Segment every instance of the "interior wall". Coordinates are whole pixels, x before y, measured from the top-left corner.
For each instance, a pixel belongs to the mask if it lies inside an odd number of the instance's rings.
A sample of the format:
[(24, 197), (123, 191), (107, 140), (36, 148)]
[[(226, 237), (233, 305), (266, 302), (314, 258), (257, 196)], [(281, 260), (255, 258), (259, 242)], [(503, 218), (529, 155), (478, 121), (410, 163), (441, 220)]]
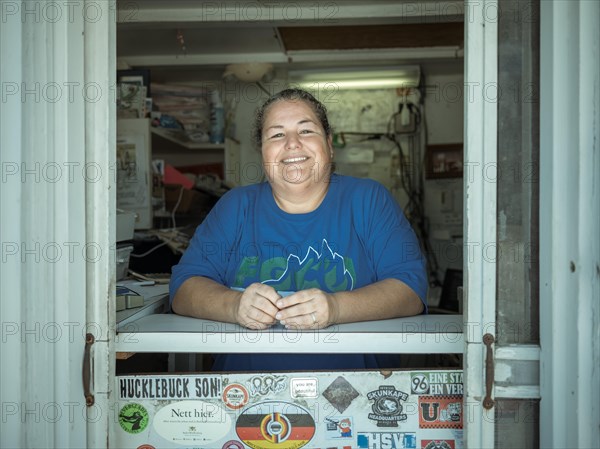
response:
[[(424, 183), (424, 201), (425, 213), (429, 223), (431, 250), (439, 267), (438, 271), (439, 279), (442, 283), (447, 269), (463, 270), (463, 177), (442, 179), (426, 179)], [(427, 141), (428, 145), (463, 143), (464, 113), (464, 73), (451, 73), (437, 74), (433, 73), (426, 77), (424, 106), (427, 131)], [(430, 303), (435, 304), (439, 299), (441, 288), (430, 289)]]

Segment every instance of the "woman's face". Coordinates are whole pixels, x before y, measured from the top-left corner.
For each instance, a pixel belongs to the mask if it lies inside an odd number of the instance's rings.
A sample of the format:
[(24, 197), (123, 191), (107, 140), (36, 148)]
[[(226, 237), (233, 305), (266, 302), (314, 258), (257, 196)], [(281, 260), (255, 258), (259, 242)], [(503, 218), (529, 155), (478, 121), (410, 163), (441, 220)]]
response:
[(276, 187), (285, 185), (324, 182), (328, 181), (331, 170), (332, 156), (331, 138), (327, 136), (319, 120), (310, 106), (301, 100), (290, 101), (282, 100), (271, 105), (266, 111), (262, 133), (262, 156), (265, 173), (272, 186)]

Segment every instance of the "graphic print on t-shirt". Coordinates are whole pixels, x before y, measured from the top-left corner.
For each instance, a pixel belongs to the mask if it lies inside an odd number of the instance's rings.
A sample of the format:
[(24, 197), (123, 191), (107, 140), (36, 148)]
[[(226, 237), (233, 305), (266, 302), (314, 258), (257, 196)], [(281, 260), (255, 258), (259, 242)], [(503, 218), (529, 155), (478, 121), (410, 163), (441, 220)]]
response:
[(255, 282), (261, 282), (279, 291), (296, 291), (311, 288), (318, 288), (322, 290), (332, 292), (349, 290), (353, 289), (356, 276), (352, 259), (343, 256), (332, 250), (326, 239), (323, 240), (319, 251), (310, 245), (304, 257), (291, 253), (286, 257), (275, 257), (263, 260), (258, 257), (244, 257), (236, 274), (234, 287), (243, 287)]

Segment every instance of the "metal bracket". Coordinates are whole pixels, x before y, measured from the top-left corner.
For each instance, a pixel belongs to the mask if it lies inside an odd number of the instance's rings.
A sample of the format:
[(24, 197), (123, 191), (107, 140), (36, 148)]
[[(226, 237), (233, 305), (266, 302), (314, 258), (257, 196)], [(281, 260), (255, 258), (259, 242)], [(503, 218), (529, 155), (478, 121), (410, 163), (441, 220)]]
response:
[(87, 332), (85, 343), (84, 357), (82, 371), (82, 376), (85, 400), (88, 407), (92, 406), (94, 404), (95, 400), (90, 388), (91, 378), (91, 347), (95, 340), (93, 334)]
[(486, 346), (485, 375), (485, 380), (486, 394), (483, 400), (483, 407), (488, 410), (492, 409), (496, 403), (492, 398), (492, 391), (494, 383), (494, 364), (492, 344), (493, 344), (495, 340), (492, 334), (487, 333), (483, 337), (483, 342)]

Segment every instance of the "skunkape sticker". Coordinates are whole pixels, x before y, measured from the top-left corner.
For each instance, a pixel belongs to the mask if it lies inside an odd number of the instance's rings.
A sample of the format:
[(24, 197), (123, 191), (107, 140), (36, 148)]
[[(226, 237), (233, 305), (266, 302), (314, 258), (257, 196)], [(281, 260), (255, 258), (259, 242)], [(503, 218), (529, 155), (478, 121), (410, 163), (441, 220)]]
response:
[(398, 421), (407, 421), (407, 415), (403, 411), (403, 407), (402, 403), (408, 398), (408, 394), (402, 391), (398, 390), (392, 385), (380, 386), (377, 390), (372, 391), (367, 394), (368, 399), (374, 401), (372, 405), (372, 413), (369, 412), (368, 419), (377, 421), (377, 427), (398, 427)]

